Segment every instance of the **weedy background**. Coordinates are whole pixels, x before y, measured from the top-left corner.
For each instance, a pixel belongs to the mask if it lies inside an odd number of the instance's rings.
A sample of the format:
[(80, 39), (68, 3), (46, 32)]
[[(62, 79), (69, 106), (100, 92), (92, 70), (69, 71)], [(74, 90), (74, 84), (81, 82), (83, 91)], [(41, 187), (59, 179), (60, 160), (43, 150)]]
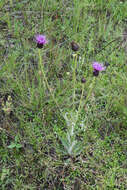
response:
[[(127, 59), (126, 55), (127, 47), (127, 1), (123, 0), (114, 0), (110, 1), (96, 0), (52, 0), (25, 0), (21, 1), (15, 0), (1, 0), (0, 5), (0, 110), (0, 189), (5, 190), (13, 189), (36, 190), (46, 189), (53, 190), (76, 190), (80, 189), (87, 190), (123, 190), (127, 189), (127, 134), (126, 130), (127, 122)], [(63, 147), (58, 137), (67, 129), (65, 121), (61, 116), (49, 92), (43, 82), (43, 76), (38, 63), (39, 62), (38, 51), (34, 38), (35, 34), (45, 34), (48, 40), (48, 44), (42, 49), (42, 61), (48, 82), (58, 104), (65, 113), (72, 109), (73, 77), (73, 52), (71, 45), (72, 42), (77, 43), (79, 47), (77, 55), (76, 87), (76, 95), (75, 106), (78, 105), (81, 93), (81, 80), (83, 76), (86, 80), (85, 87), (84, 100), (87, 95), (91, 81), (93, 78), (91, 65), (93, 61), (101, 62), (107, 66), (106, 71), (101, 73), (96, 79), (96, 84), (90, 97), (87, 103), (83, 108), (78, 122), (76, 128), (77, 139), (83, 143), (83, 151), (76, 157), (70, 157), (63, 151)]]

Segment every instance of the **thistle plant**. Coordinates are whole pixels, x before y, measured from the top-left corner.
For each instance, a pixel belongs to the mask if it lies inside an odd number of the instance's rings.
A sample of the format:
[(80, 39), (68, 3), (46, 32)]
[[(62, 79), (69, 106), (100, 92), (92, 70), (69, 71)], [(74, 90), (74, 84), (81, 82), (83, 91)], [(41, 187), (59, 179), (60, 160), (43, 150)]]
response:
[[(67, 129), (67, 131), (61, 134), (57, 133), (67, 154), (68, 154), (71, 156), (75, 156), (79, 154), (80, 154), (83, 149), (83, 145), (81, 142), (77, 141), (76, 136), (77, 132), (76, 129), (77, 123), (79, 120), (80, 115), (83, 107), (86, 105), (88, 100), (91, 95), (95, 85), (95, 77), (93, 79), (90, 86), (89, 85), (89, 90), (87, 96), (84, 101), (84, 89), (86, 80), (84, 77), (81, 79), (82, 87), (82, 91), (79, 103), (78, 109), (75, 108), (75, 100), (76, 96), (75, 92), (76, 88), (76, 78), (77, 60), (77, 54), (75, 54), (73, 61), (73, 107), (71, 111), (65, 113), (64, 110), (61, 110), (53, 93), (51, 90), (51, 89), (46, 76), (45, 73), (42, 61), (41, 50), (39, 49), (44, 47), (42, 46), (47, 43), (46, 37), (42, 35), (38, 35), (37, 37), (36, 35), (36, 40), (38, 49), (39, 61), (40, 68), (43, 75), (43, 78), (44, 86), (47, 87), (48, 91), (49, 91), (52, 98), (59, 110), (66, 123)], [(101, 64), (97, 62), (93, 62), (93, 75), (96, 76), (98, 76), (100, 71), (103, 71), (105, 68)]]
[(67, 132), (61, 137), (60, 138), (61, 141), (67, 153), (71, 156), (75, 156), (80, 154), (83, 149), (83, 144), (80, 142), (76, 140), (76, 133), (77, 135), (76, 129), (75, 129), (80, 116), (81, 111), (85, 104), (87, 104), (87, 102), (91, 94), (95, 84), (95, 78), (93, 78), (93, 80), (89, 88), (89, 91), (87, 96), (84, 102), (84, 99), (83, 101), (84, 91), (84, 81), (83, 79), (82, 87), (82, 91), (79, 104), (78, 109), (78, 110), (73, 111), (69, 113), (67, 113), (63, 116), (65, 120), (67, 127)]

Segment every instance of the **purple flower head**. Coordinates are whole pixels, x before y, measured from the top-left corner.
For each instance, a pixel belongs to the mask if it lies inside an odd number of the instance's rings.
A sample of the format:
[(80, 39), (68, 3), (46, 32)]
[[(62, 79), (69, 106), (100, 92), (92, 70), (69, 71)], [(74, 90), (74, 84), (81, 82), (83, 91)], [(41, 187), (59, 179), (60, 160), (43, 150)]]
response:
[(47, 41), (45, 36), (43, 35), (38, 34), (38, 35), (35, 36), (35, 38), (37, 45), (38, 48), (42, 48), (44, 44), (45, 44), (49, 41)]
[(94, 71), (101, 71), (105, 70), (105, 67), (101, 64), (97, 62), (93, 62), (93, 66), (92, 64)]

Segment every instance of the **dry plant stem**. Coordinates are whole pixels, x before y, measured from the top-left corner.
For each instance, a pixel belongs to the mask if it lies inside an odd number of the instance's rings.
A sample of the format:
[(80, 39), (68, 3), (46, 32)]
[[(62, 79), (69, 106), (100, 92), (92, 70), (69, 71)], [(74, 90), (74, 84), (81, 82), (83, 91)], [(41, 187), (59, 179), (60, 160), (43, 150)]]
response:
[[(39, 62), (40, 66), (43, 76), (43, 81), (45, 85), (46, 86), (47, 86), (48, 91), (49, 89), (50, 95), (51, 95), (53, 100), (58, 108), (61, 114), (63, 113), (62, 112), (56, 100), (52, 91), (51, 90), (46, 77), (45, 74), (42, 61), (41, 51), (42, 50), (38, 49), (39, 58)], [(62, 115), (62, 116), (63, 116), (64, 115)]]
[(120, 40), (120, 36), (114, 39), (108, 43), (102, 48), (95, 53), (98, 54), (102, 51), (108, 46), (112, 44), (114, 42), (118, 40)]

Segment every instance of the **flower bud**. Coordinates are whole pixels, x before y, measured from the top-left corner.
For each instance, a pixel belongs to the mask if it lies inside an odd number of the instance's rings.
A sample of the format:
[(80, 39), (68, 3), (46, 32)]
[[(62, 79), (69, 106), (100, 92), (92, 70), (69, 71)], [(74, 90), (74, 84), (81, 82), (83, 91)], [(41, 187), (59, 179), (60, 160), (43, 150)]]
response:
[(98, 76), (99, 75), (99, 71), (98, 70), (94, 70), (93, 72), (93, 76)]
[(84, 77), (81, 79), (81, 83), (85, 83), (86, 81), (86, 79)]
[(71, 47), (73, 51), (78, 51), (79, 49), (79, 45), (73, 41), (71, 43)]

